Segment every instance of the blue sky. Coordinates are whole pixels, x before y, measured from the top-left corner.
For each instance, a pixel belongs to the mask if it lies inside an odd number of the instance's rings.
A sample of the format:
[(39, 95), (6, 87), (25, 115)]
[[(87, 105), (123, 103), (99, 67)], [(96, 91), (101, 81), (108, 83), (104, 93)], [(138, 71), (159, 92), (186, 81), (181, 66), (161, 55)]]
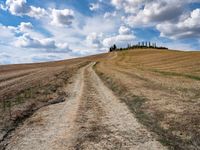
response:
[(89, 55), (99, 53), (106, 52), (111, 45), (116, 44), (121, 47), (125, 46), (129, 43), (134, 44), (140, 41), (148, 41), (157, 42), (159, 45), (166, 46), (172, 49), (177, 49), (190, 51), (195, 50), (200, 50), (200, 4), (199, 0), (40, 0), (2, 0), (0, 3), (0, 64), (6, 64), (27, 63), (49, 61), (59, 60)]

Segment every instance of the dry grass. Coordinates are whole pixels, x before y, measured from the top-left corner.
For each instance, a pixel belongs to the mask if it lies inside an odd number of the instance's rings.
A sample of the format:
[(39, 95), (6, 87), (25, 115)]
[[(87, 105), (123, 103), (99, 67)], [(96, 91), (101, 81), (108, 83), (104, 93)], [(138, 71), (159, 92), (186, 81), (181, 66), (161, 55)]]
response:
[(134, 50), (117, 53), (117, 57), (109, 60), (103, 60), (98, 63), (95, 68), (98, 73), (105, 82), (127, 105), (140, 121), (150, 129), (148, 130), (154, 131), (158, 136), (158, 140), (172, 149), (200, 149), (200, 139), (199, 141), (200, 133), (200, 93), (199, 95), (200, 87), (200, 73), (199, 69), (200, 61), (200, 53), (196, 52), (183, 52), (163, 50), (155, 50), (149, 49), (147, 50)]
[(14, 130), (16, 126), (25, 119), (31, 115), (38, 109), (44, 106), (60, 102), (63, 102), (62, 97), (67, 95), (67, 91), (64, 89), (66, 85), (70, 83), (69, 79), (76, 73), (78, 69), (84, 66), (90, 62), (88, 61), (94, 61), (97, 59), (101, 60), (107, 57), (109, 58), (109, 55), (105, 54), (95, 55), (85, 58), (80, 58), (61, 61), (44, 63), (27, 64), (13, 65), (0, 65), (0, 143), (7, 136), (10, 131)]
[(0, 141), (6, 137), (10, 131), (11, 131), (21, 122), (26, 118), (33, 114), (34, 111), (44, 106), (51, 104), (57, 103), (63, 101), (62, 97), (68, 95), (64, 89), (65, 85), (69, 83), (69, 78), (81, 67), (89, 63), (85, 60), (79, 59), (72, 60), (57, 62), (38, 64), (16, 65), (0, 66), (0, 111)]
[[(150, 130), (156, 133), (157, 139), (167, 146), (171, 149), (189, 149), (193, 150), (200, 149), (200, 93), (200, 52), (183, 52), (164, 50), (144, 49), (146, 50), (139, 49), (121, 52), (97, 55), (84, 58), (56, 62), (35, 64), (17, 65), (0, 66), (0, 101), (1, 105), (0, 112), (0, 127), (2, 135), (13, 126), (14, 120), (20, 116), (26, 115), (26, 113), (45, 105), (50, 101), (66, 94), (63, 90), (64, 86), (69, 83), (68, 79), (83, 65), (90, 61), (100, 62), (95, 67), (96, 71), (103, 80), (129, 108), (135, 115), (141, 123), (143, 123)], [(42, 119), (37, 122), (42, 122)]]

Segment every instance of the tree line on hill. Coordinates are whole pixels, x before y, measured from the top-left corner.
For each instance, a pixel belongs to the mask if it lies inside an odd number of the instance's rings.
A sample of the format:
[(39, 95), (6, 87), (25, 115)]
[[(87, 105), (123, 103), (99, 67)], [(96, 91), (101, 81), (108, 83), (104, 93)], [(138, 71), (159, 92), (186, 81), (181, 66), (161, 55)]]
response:
[(169, 49), (167, 47), (159, 46), (158, 47), (156, 43), (146, 42), (138, 42), (138, 44), (134, 45), (128, 44), (128, 46), (124, 48), (117, 48), (117, 47), (114, 43), (114, 45), (110, 47), (109, 52), (115, 51), (119, 51), (132, 49), (136, 49), (140, 48), (143, 49), (147, 48), (162, 49)]

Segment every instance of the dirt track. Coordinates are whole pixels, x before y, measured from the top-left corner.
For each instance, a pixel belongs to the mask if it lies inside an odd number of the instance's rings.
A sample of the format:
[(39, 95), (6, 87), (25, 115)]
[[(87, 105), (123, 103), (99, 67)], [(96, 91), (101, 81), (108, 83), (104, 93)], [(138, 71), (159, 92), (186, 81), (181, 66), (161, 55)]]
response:
[(25, 121), (24, 124), (17, 128), (13, 134), (12, 132), (11, 138), (6, 148), (12, 150), (26, 150), (30, 149), (34, 150), (73, 149), (138, 149), (143, 150), (150, 149), (154, 150), (159, 149), (165, 149), (145, 128), (145, 127), (138, 123), (133, 114), (129, 110), (125, 104), (120, 102), (117, 97), (113, 94), (111, 90), (107, 88), (93, 70), (94, 63), (92, 63), (87, 66), (80, 69), (76, 75), (72, 79), (71, 83), (66, 88), (68, 95), (65, 102), (43, 108), (38, 111), (30, 118)]

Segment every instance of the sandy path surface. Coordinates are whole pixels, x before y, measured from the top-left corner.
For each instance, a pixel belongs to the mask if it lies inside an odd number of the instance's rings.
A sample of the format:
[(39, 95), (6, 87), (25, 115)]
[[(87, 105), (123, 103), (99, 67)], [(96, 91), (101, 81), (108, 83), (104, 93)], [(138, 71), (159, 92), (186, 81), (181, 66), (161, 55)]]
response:
[(125, 104), (120, 102), (117, 97), (113, 94), (111, 90), (107, 88), (96, 74), (92, 68), (94, 63), (80, 69), (77, 75), (72, 79), (72, 83), (65, 88), (69, 95), (64, 103), (62, 103), (46, 107), (41, 109), (30, 118), (25, 121), (23, 125), (18, 128), (12, 136), (6, 149), (11, 150), (50, 150), (57, 149), (61, 150), (68, 149), (113, 149), (156, 150), (167, 149), (160, 144), (160, 143), (156, 141), (150, 133), (135, 119), (134, 115), (130, 112)]

